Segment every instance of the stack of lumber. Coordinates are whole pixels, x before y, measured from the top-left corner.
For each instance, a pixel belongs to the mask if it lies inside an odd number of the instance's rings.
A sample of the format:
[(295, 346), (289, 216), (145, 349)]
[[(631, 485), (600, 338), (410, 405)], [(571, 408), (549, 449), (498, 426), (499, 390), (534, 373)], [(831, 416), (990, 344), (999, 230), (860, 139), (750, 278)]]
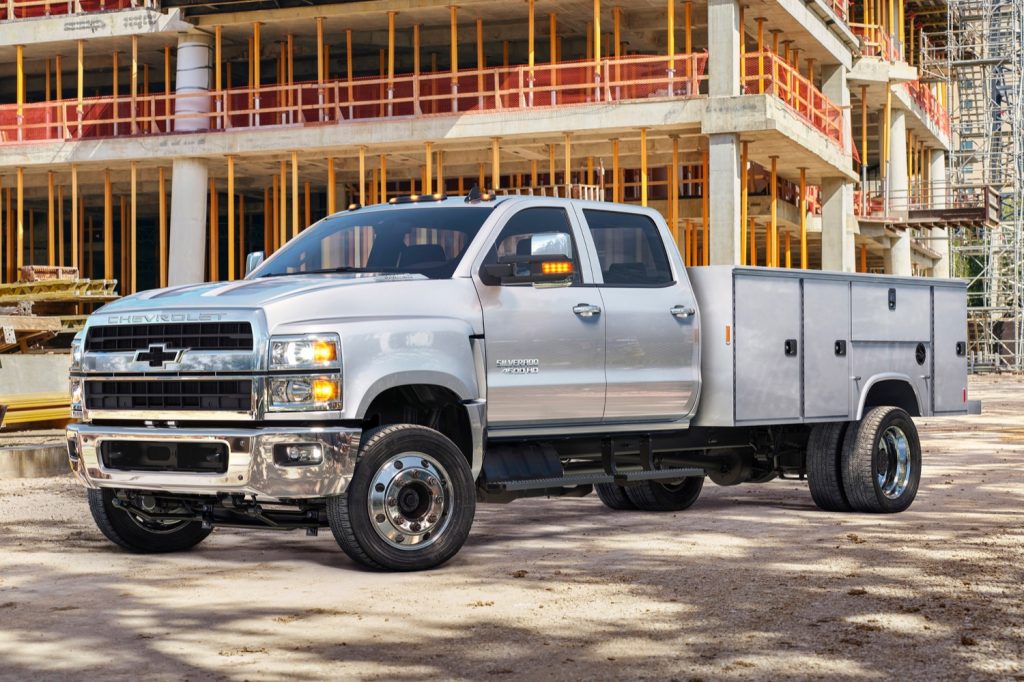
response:
[(0, 408), (0, 413), (6, 411), (2, 418), (2, 426), (44, 422), (61, 421), (70, 419), (70, 395), (66, 392), (56, 392), (54, 393), (39, 393), (8, 395), (0, 399), (4, 403)]

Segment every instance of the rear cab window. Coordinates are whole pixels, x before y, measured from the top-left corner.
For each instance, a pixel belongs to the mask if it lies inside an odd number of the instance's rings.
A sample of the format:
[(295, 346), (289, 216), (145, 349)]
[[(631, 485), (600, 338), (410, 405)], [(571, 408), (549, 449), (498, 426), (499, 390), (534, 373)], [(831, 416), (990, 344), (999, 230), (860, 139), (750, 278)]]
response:
[(661, 234), (655, 222), (648, 217), (641, 214), (592, 209), (584, 209), (583, 213), (589, 227), (596, 249), (604, 285), (630, 287), (655, 287), (671, 285), (674, 281)]

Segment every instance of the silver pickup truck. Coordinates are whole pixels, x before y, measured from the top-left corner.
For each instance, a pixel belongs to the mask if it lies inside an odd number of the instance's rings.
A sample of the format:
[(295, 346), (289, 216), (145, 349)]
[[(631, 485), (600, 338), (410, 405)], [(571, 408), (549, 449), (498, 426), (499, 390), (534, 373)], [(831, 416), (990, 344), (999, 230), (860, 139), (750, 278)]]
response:
[(414, 197), (332, 215), (308, 228), (265, 262), (255, 253), (246, 279), (142, 292), (99, 309), (74, 341), (71, 387), (76, 423), (68, 428), (69, 457), (99, 529), (115, 544), (139, 552), (179, 551), (200, 543), (217, 526), (318, 530), (329, 526), (341, 548), (358, 563), (393, 571), (439, 566), (458, 552), (469, 534), (477, 502), (507, 502), (520, 497), (597, 495), (612, 510), (680, 511), (694, 504), (706, 478), (719, 485), (767, 482), (777, 477), (806, 478), (815, 504), (829, 511), (899, 512), (913, 503), (921, 474), (921, 447), (912, 417), (964, 414), (974, 407), (967, 400), (965, 283), (957, 281), (725, 266), (686, 269), (660, 214), (635, 206), (533, 197), (498, 198), (473, 192), (469, 198)]

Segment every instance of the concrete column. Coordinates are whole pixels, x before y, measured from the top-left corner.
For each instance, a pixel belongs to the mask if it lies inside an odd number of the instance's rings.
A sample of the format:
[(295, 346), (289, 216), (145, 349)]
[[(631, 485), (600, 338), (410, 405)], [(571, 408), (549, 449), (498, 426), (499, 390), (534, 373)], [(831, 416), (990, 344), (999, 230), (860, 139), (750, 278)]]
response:
[(856, 268), (854, 235), (850, 228), (849, 222), (853, 219), (853, 184), (844, 178), (823, 178), (821, 185), (822, 207), (822, 269), (826, 271), (853, 272)]
[(708, 158), (709, 178), (710, 264), (740, 264), (740, 245), (741, 187), (740, 144), (738, 135), (728, 133), (708, 135), (709, 151)]
[(709, 95), (714, 96), (736, 96), (740, 94), (740, 58), (739, 53), (740, 39), (739, 18), (740, 10), (738, 0), (708, 0), (708, 34), (709, 56), (708, 61), (709, 83)]
[[(889, 214), (906, 218), (909, 200), (906, 137), (906, 123), (905, 114), (902, 110), (892, 109), (890, 134), (889, 174), (888, 178), (890, 202)], [(899, 237), (893, 240), (887, 262), (887, 274), (902, 275), (912, 275), (910, 239), (909, 230), (900, 230)]]
[(839, 63), (835, 65), (825, 65), (821, 66), (822, 90), (823, 94), (836, 105), (841, 107), (843, 115), (843, 148), (847, 153), (852, 152), (850, 147), (852, 143), (851, 132), (851, 101), (850, 92), (847, 82), (847, 68)]
[[(946, 155), (945, 150), (937, 149), (931, 151), (930, 166), (931, 190), (932, 203), (934, 208), (946, 208), (947, 202)], [(940, 254), (939, 258), (934, 267), (934, 276), (946, 278), (950, 276), (949, 243), (949, 230), (945, 227), (936, 227), (931, 230), (930, 247)]]
[(207, 162), (199, 159), (182, 158), (173, 160), (172, 175), (168, 283), (171, 286), (204, 282), (206, 257), (207, 203), (208, 171)]
[(210, 127), (209, 114), (211, 107), (209, 93), (211, 77), (211, 38), (203, 34), (195, 33), (179, 34), (177, 53), (175, 116), (174, 131), (179, 132), (206, 130)]

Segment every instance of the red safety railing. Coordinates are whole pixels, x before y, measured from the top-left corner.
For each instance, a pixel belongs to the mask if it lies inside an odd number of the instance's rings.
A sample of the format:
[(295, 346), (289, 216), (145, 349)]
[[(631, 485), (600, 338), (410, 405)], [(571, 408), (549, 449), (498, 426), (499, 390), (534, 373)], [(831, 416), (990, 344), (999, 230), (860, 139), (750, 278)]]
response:
[(834, 13), (845, 22), (848, 22), (849, 16), (849, 0), (825, 0), (826, 5), (830, 6)]
[(158, 8), (158, 4), (153, 0), (0, 0), (0, 21), (59, 15), (69, 15), (111, 10), (123, 9), (131, 7), (147, 7)]
[(795, 68), (771, 51), (746, 53), (744, 68), (745, 94), (771, 94), (779, 98), (813, 127), (820, 131), (847, 152), (848, 147), (842, 110), (817, 89), (814, 85)]
[(861, 39), (861, 52), (862, 56), (879, 57), (891, 62), (898, 61), (901, 57), (900, 48), (891, 39), (881, 26), (874, 24), (850, 23), (850, 27), (853, 33)]
[(918, 81), (909, 81), (902, 84), (910, 97), (923, 111), (926, 115), (946, 136), (950, 136), (950, 119), (948, 110), (944, 107), (928, 86)]
[(403, 75), (391, 79), (375, 77), (240, 88), (207, 93), (128, 95), (75, 99), (29, 104), (0, 106), (0, 143), (232, 129), (280, 125), (313, 125), (358, 120), (465, 113), (479, 113), (655, 98), (692, 98), (705, 92), (707, 53), (671, 57), (649, 56), (537, 65), (532, 70), (526, 65), (485, 69)]

